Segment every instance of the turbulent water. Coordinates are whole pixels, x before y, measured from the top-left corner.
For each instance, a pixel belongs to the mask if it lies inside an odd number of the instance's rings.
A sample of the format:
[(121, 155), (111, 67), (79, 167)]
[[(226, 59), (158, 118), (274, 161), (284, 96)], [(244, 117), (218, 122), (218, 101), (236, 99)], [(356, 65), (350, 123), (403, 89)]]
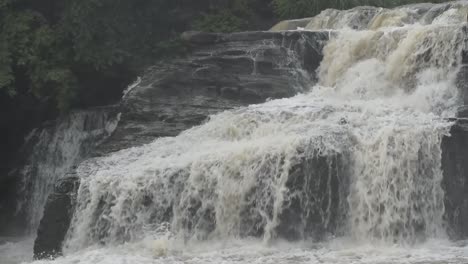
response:
[[(30, 154), (20, 171), (16, 172), (20, 174), (23, 180), (16, 212), (24, 215), (28, 221), (27, 225), (28, 229), (24, 234), (25, 238), (0, 238), (0, 264), (17, 263), (21, 260), (31, 259), (34, 240), (39, 223), (42, 217), (47, 198), (52, 191), (55, 181), (64, 176), (88, 153), (90, 148), (108, 136), (115, 128), (117, 124), (117, 116), (104, 109), (92, 109), (94, 110), (76, 111), (54, 123), (33, 131), (28, 135), (23, 151), (24, 155)], [(7, 254), (9, 251), (14, 254)]]
[[(309, 87), (309, 91), (291, 98), (278, 100), (225, 112), (211, 117), (206, 123), (172, 138), (160, 138), (149, 144), (86, 161), (77, 170), (81, 180), (76, 209), (64, 247), (65, 256), (52, 261), (38, 261), (34, 263), (344, 263), (468, 263), (468, 247), (464, 242), (454, 243), (448, 241), (445, 228), (441, 160), (441, 139), (449, 134), (451, 123), (447, 118), (455, 116), (460, 101), (455, 82), (465, 38), (463, 29), (467, 12), (463, 1), (449, 5), (416, 5), (393, 10), (362, 8), (346, 11), (327, 10), (315, 18), (307, 28), (315, 30), (335, 29), (331, 39), (325, 48), (317, 85)], [(0, 256), (14, 245), (21, 247), (23, 242), (0, 244)], [(285, 242), (293, 237), (301, 242)]]
[(29, 221), (28, 225), (30, 230), (27, 232), (34, 234), (39, 225), (47, 198), (51, 192), (54, 184), (58, 178), (63, 177), (88, 151), (91, 145), (95, 145), (102, 139), (109, 135), (115, 128), (117, 121), (113, 118), (106, 111), (98, 110), (79, 111), (59, 120), (57, 123), (43, 129), (39, 129), (34, 131), (28, 136), (26, 146), (33, 145), (31, 151), (34, 154), (30, 156), (25, 165), (20, 172), (23, 179), (23, 199), (21, 199), (18, 211), (24, 210)]

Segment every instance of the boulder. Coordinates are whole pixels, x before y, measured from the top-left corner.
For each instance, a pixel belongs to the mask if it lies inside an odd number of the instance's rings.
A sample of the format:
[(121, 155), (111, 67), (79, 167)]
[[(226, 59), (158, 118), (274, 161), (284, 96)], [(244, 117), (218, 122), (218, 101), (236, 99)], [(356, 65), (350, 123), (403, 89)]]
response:
[[(450, 237), (455, 240), (468, 238), (468, 142), (468, 41), (465, 37), (464, 48), (462, 52), (462, 64), (457, 76), (457, 84), (464, 106), (458, 110), (458, 117), (454, 119), (455, 123), (450, 132), (450, 136), (444, 138), (442, 144), (442, 166), (444, 177), (442, 182), (445, 193), (445, 219), (448, 225)], [(468, 29), (464, 26), (465, 36)]]
[(452, 239), (466, 239), (468, 236), (468, 212), (468, 170), (468, 124), (459, 123), (451, 129), (451, 136), (443, 138), (442, 149), (443, 147), (442, 165), (444, 176), (443, 181), (443, 185), (445, 192), (445, 218), (448, 224), (449, 230), (449, 234)]
[(73, 175), (70, 175), (59, 180), (55, 186), (54, 191), (48, 198), (47, 204), (44, 210), (44, 216), (41, 221), (34, 247), (34, 259), (52, 258), (60, 254), (62, 245), (69, 227), (73, 213), (73, 199), (79, 185), (79, 179)]

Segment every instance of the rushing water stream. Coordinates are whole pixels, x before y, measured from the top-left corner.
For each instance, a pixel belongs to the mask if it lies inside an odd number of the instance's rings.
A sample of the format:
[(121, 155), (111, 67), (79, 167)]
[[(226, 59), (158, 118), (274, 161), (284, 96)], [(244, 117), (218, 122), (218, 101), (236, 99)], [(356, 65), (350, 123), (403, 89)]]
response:
[[(125, 150), (83, 162), (77, 170), (81, 180), (76, 209), (64, 247), (65, 256), (52, 261), (42, 260), (33, 263), (276, 263), (468, 263), (468, 246), (463, 242), (449, 242), (444, 221), (444, 192), (442, 188), (441, 139), (448, 135), (452, 124), (446, 118), (455, 116), (460, 100), (455, 82), (465, 38), (463, 28), (468, 9), (461, 2), (439, 12), (436, 6), (417, 6), (392, 10), (362, 9), (341, 12), (329, 10), (316, 17), (305, 30), (335, 29), (331, 39), (324, 50), (324, 58), (319, 70), (319, 83), (306, 92), (293, 97), (237, 109), (213, 116), (204, 124), (172, 138), (160, 138), (146, 145)], [(29, 259), (18, 253), (21, 247), (30, 248), (31, 241), (0, 243), (0, 255), (12, 263)], [(293, 235), (302, 242), (286, 242)], [(288, 221), (292, 214), (295, 220), (294, 224)]]

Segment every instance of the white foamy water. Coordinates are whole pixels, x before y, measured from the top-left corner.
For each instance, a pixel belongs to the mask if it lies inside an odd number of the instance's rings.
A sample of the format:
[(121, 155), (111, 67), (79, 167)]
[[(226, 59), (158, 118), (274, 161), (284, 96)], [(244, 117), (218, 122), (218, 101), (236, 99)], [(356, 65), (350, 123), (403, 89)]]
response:
[[(35, 263), (330, 263), (468, 263), (468, 248), (465, 243), (448, 242), (445, 230), (441, 159), (441, 142), (443, 137), (448, 136), (451, 124), (446, 118), (455, 116), (459, 100), (455, 82), (464, 43), (462, 24), (451, 22), (463, 8), (435, 12), (436, 5), (424, 9), (378, 10), (365, 24), (353, 30), (344, 21), (360, 21), (373, 10), (359, 13), (355, 10), (316, 18), (321, 28), (340, 28), (324, 49), (324, 58), (319, 71), (319, 84), (294, 97), (227, 111), (211, 117), (206, 123), (172, 138), (160, 138), (149, 144), (125, 150), (83, 162), (77, 170), (81, 180), (74, 217), (64, 247), (65, 257)], [(302, 242), (284, 242), (283, 238), (293, 234)], [(434, 15), (429, 21), (430, 9)]]
[(22, 237), (18, 238), (6, 237), (0, 237), (0, 264), (15, 264), (22, 263), (27, 261), (31, 261), (33, 257), (33, 253), (34, 237)]
[(168, 241), (152, 241), (144, 240), (136, 243), (104, 248), (90, 248), (84, 251), (74, 252), (66, 257), (62, 257), (52, 261), (44, 260), (35, 262), (35, 264), (89, 264), (126, 264), (130, 263), (147, 264), (175, 264), (188, 263), (192, 264), (223, 263), (229, 264), (262, 263), (269, 263), (274, 264), (278, 263), (299, 264), (303, 263), (316, 264), (450, 264), (468, 264), (468, 248), (465, 243), (449, 244), (444, 241), (430, 241), (416, 247), (403, 247), (393, 246), (379, 247), (368, 244), (358, 244), (348, 241), (338, 241), (322, 244), (315, 244), (303, 242), (299, 243), (291, 243), (279, 241), (265, 246), (261, 241), (246, 239), (239, 240), (200, 242), (193, 244), (179, 244)]
[[(82, 181), (75, 215), (65, 248), (72, 251), (99, 243), (112, 244), (141, 239), (146, 231), (155, 229), (162, 223), (170, 223), (171, 230), (176, 237), (192, 240), (247, 236), (261, 234), (266, 242), (276, 238), (283, 211), (297, 195), (301, 199), (310, 194), (292, 189), (288, 185), (292, 169), (304, 159), (339, 156), (349, 164), (349, 169), (336, 177), (349, 177), (348, 213), (346, 233), (358, 239), (403, 242), (443, 236), (442, 218), (444, 213), (440, 146), (442, 137), (447, 135), (451, 124), (443, 118), (454, 116), (457, 103), (457, 90), (454, 83), (462, 43), (461, 28), (457, 26), (417, 26), (397, 31), (344, 31), (327, 45), (320, 72), (321, 86), (314, 86), (309, 93), (223, 113), (214, 116), (205, 124), (185, 132), (174, 138), (162, 138), (144, 146), (121, 151), (106, 157), (87, 161), (78, 168)], [(323, 219), (331, 218), (329, 210), (320, 214)]]
[(368, 30), (366, 29), (376, 30), (384, 28), (389, 28), (402, 27), (410, 25), (428, 25), (432, 24), (447, 25), (455, 25), (467, 22), (468, 6), (468, 0), (457, 1), (438, 4), (414, 4), (390, 9), (374, 7), (358, 7), (348, 10), (343, 10), (327, 9), (323, 11), (318, 15), (312, 19), (308, 25), (303, 29), (312, 30), (321, 30), (325, 29), (340, 30), (344, 28), (349, 28), (359, 30)]
[(116, 127), (117, 121), (111, 118), (104, 111), (79, 111), (72, 113), (68, 116), (59, 120), (58, 124), (35, 130), (29, 135), (26, 145), (30, 144), (29, 140), (35, 144), (31, 150), (31, 154), (20, 172), (23, 180), (23, 190), (20, 191), (24, 198), (18, 202), (18, 211), (24, 210), (29, 221), (27, 234), (34, 236), (42, 217), (47, 198), (52, 191), (53, 186), (58, 179), (65, 176), (74, 165), (81, 160), (87, 152), (91, 145), (95, 144), (110, 134)]

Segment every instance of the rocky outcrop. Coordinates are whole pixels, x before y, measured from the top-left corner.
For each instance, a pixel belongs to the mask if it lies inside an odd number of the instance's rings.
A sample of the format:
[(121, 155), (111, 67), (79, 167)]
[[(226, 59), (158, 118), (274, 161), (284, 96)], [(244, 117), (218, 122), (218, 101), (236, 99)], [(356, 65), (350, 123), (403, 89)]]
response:
[[(458, 117), (456, 123), (452, 128), (450, 132), (451, 135), (443, 139), (442, 146), (443, 153), (442, 160), (442, 167), (444, 175), (443, 183), (443, 187), (445, 191), (445, 216), (449, 231), (449, 235), (454, 239), (466, 239), (468, 235), (468, 198), (468, 106), (468, 39), (465, 38), (464, 48), (462, 56), (462, 65), (457, 76), (457, 84), (464, 107), (459, 108)], [(468, 30), (465, 26), (464, 30), (466, 35)]]
[(338, 235), (339, 233), (344, 232), (343, 226), (347, 210), (347, 198), (350, 186), (349, 171), (346, 157), (340, 153), (336, 153), (325, 157), (323, 154), (310, 156), (302, 160), (292, 168), (286, 184), (290, 193), (294, 193), (289, 201), (285, 202), (283, 211), (280, 216), (280, 222), (276, 230), (277, 234), (283, 238), (294, 241), (304, 239), (322, 240), (328, 236)]
[(298, 19), (292, 20), (285, 20), (278, 23), (269, 30), (275, 32), (291, 30), (296, 30), (299, 28), (304, 28), (311, 22), (313, 18), (311, 17), (309, 18)]
[[(210, 115), (229, 109), (245, 105), (263, 102), (268, 99), (289, 97), (308, 89), (316, 79), (315, 72), (322, 59), (322, 48), (330, 36), (325, 32), (251, 32), (227, 34), (188, 32), (182, 36), (192, 49), (188, 56), (159, 63), (146, 71), (139, 82), (127, 91), (120, 106), (120, 121), (112, 136), (94, 150), (94, 155), (100, 155), (148, 143), (158, 137), (172, 136), (201, 123)], [(60, 254), (60, 249), (70, 223), (75, 192), (80, 181), (75, 177), (69, 177), (60, 181), (55, 191), (49, 198), (39, 229), (34, 249), (36, 258), (48, 257)]]
[(192, 53), (187, 57), (160, 63), (148, 69), (137, 86), (127, 93), (122, 103), (122, 116), (117, 130), (100, 151), (105, 153), (147, 143), (157, 137), (174, 136), (182, 131), (199, 124), (212, 114), (244, 105), (264, 102), (268, 98), (285, 98), (308, 89), (316, 78), (315, 73), (322, 59), (321, 51), (328, 38), (328, 33), (310, 32), (252, 32), (225, 34), (188, 32), (182, 36), (192, 46)]
[(69, 228), (73, 211), (73, 204), (74, 196), (78, 188), (79, 180), (73, 175), (67, 175), (67, 177), (59, 180), (55, 186), (53, 193), (49, 196), (47, 204), (44, 210), (45, 217), (41, 220), (41, 225), (38, 232), (34, 247), (34, 257), (38, 259), (49, 258), (56, 256), (61, 252), (62, 243)]
[(449, 229), (449, 235), (454, 239), (466, 239), (468, 236), (468, 212), (468, 170), (468, 124), (460, 122), (452, 128), (450, 137), (445, 137), (442, 144), (443, 150), (442, 165), (444, 174), (443, 185), (445, 192), (445, 216)]
[(35, 257), (47, 257), (54, 254), (60, 248), (61, 242), (67, 231), (72, 211), (71, 201), (74, 188), (79, 183), (72, 177), (68, 176), (68, 172), (74, 168), (77, 164), (87, 158), (101, 142), (111, 134), (117, 124), (118, 114), (117, 106), (108, 106), (73, 112), (68, 115), (48, 124), (44, 127), (33, 132), (28, 139), (24, 147), (23, 156), (27, 157), (21, 170), (14, 172), (23, 179), (19, 201), (24, 201), (24, 205), (19, 210), (18, 219), (27, 219), (26, 225), (30, 232), (38, 230), (38, 242), (35, 246), (35, 252), (40, 252)]

